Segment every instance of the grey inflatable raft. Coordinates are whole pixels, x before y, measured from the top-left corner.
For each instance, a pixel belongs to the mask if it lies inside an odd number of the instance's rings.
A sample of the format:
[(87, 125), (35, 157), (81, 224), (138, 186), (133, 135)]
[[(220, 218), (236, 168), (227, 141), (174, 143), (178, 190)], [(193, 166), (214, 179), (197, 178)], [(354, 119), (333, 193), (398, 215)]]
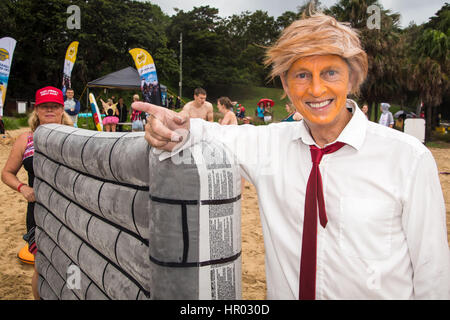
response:
[(148, 145), (142, 133), (118, 133), (98, 132), (58, 125), (38, 126), (34, 136), (35, 153), (34, 160), (36, 205), (35, 209), (37, 253), (35, 261), (39, 276), (39, 293), (43, 299), (241, 299), (241, 258), (240, 175), (230, 153), (218, 143), (200, 143), (185, 151), (175, 159), (160, 161)]

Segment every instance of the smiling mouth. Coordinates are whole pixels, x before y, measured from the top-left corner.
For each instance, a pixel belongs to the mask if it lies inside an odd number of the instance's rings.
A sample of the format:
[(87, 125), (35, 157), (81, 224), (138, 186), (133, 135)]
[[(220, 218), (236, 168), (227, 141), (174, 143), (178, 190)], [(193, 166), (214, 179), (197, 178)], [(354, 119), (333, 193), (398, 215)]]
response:
[(314, 109), (321, 109), (325, 108), (331, 104), (333, 100), (334, 99), (328, 99), (330, 100), (325, 100), (321, 102), (306, 102), (306, 104), (310, 107)]

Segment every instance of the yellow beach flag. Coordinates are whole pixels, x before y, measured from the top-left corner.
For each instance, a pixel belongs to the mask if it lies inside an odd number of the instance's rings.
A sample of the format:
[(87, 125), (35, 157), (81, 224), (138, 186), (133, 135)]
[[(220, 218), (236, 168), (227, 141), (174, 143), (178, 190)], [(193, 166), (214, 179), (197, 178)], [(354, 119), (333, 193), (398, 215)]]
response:
[(77, 41), (73, 41), (69, 46), (66, 52), (64, 66), (63, 76), (62, 91), (64, 95), (67, 88), (71, 87), (71, 73), (76, 60), (79, 42)]
[(144, 101), (158, 105), (161, 105), (161, 92), (160, 87), (157, 76), (156, 68), (152, 57), (145, 49), (139, 48), (135, 48), (128, 51), (132, 56), (139, 74), (140, 78), (141, 89)]
[(7, 87), (11, 68), (13, 55), (15, 48), (16, 44), (16, 40), (12, 38), (8, 37), (4, 37), (0, 39), (0, 119), (3, 115), (3, 107), (5, 102), (6, 94)]
[(132, 56), (139, 74), (141, 76), (145, 74), (153, 71), (156, 72), (156, 70), (152, 56), (144, 49), (138, 48), (134, 48), (129, 51), (129, 52)]

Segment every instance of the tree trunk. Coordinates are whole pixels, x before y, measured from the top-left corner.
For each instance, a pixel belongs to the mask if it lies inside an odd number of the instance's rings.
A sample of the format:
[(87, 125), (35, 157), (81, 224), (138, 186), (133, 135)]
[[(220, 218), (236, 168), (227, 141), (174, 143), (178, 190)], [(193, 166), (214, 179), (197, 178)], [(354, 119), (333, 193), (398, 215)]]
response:
[(432, 107), (432, 111), (431, 126), (431, 130), (435, 130), (435, 128), (439, 126), (438, 121), (438, 111), (436, 106), (434, 107)]
[(425, 143), (430, 141), (431, 140), (432, 122), (432, 109), (431, 105), (427, 104), (426, 109), (426, 124), (425, 139)]
[(374, 122), (378, 122), (378, 117), (379, 119), (378, 113), (379, 109), (378, 105), (380, 104), (376, 101), (375, 102), (375, 107), (374, 105), (375, 109), (375, 117)]
[(371, 101), (367, 101), (368, 109), (368, 118), (370, 122), (371, 120), (372, 110), (372, 106), (373, 102)]

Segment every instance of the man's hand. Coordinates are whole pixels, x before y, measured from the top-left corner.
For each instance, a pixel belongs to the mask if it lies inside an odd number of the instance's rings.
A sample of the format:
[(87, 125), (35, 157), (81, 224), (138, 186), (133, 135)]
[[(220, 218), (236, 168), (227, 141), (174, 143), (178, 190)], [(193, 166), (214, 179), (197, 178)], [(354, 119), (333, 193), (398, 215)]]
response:
[(145, 138), (151, 146), (167, 151), (171, 151), (178, 145), (186, 139), (188, 135), (190, 127), (189, 117), (184, 113), (177, 113), (166, 108), (143, 102), (135, 102), (131, 104), (133, 109), (150, 114), (147, 118), (147, 123), (145, 127)]

